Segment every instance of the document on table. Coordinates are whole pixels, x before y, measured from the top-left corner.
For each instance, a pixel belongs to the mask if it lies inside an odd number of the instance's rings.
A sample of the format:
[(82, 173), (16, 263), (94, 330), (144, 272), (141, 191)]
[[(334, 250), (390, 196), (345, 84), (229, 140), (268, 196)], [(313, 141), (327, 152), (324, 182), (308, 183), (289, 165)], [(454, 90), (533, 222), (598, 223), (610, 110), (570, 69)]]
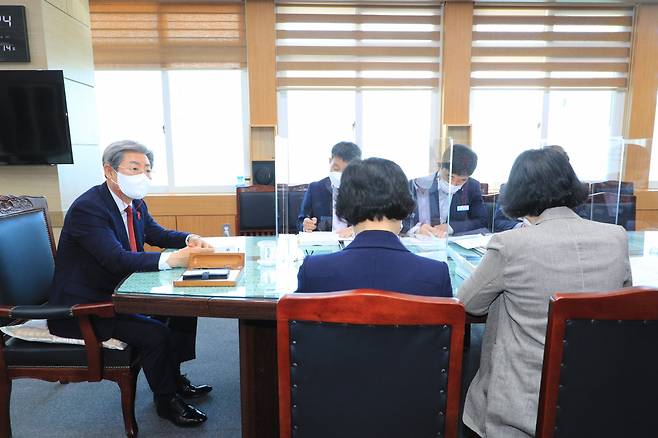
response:
[(354, 237), (344, 238), (339, 237), (337, 233), (326, 231), (316, 231), (312, 232), (301, 232), (297, 235), (299, 246), (305, 247), (306, 246), (335, 246), (339, 245), (339, 241), (344, 242), (351, 242)]
[(658, 287), (658, 271), (656, 268), (658, 265), (658, 257), (654, 256), (643, 256), (641, 257), (631, 257), (630, 261), (634, 286), (643, 286)]
[(477, 235), (469, 235), (453, 237), (449, 240), (463, 248), (471, 250), (480, 247), (485, 248), (489, 241), (492, 235), (475, 234)]
[(400, 239), (403, 244), (407, 247), (415, 247), (422, 250), (445, 250), (446, 246), (446, 238), (439, 238), (431, 236), (413, 237), (401, 237)]

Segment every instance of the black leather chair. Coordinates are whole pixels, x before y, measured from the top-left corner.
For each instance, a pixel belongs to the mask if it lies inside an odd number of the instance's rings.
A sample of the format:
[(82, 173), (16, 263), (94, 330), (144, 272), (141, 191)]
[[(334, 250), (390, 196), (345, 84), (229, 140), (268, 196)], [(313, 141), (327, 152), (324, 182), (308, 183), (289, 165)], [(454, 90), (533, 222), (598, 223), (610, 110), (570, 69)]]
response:
[(281, 438), (370, 437), (456, 437), (459, 412), (465, 312), (462, 304), (455, 299), (426, 297), (372, 290), (357, 290), (337, 293), (289, 294), (280, 299), (277, 308), (277, 324), (280, 432)]
[[(113, 305), (109, 303), (88, 304), (69, 307), (47, 305), (48, 291), (53, 278), (55, 249), (45, 199), (41, 197), (17, 197), (0, 195), (0, 317), (5, 319), (3, 325), (17, 321), (31, 319), (54, 319), (77, 318), (84, 337), (85, 345), (53, 344), (25, 341), (0, 335), (0, 436), (11, 437), (10, 406), (12, 379), (33, 378), (55, 382), (93, 382), (105, 379), (117, 382), (120, 388), (125, 430), (127, 436), (134, 437), (138, 431), (134, 413), (135, 388), (139, 368), (130, 346), (124, 350), (109, 350), (102, 347), (94, 332), (90, 321), (90, 317), (110, 317), (114, 315)], [(40, 408), (35, 406), (35, 413)], [(82, 416), (85, 410), (81, 407)]]
[(250, 185), (236, 188), (237, 215), (236, 219), (237, 227), (236, 235), (247, 236), (274, 235), (276, 228), (276, 215), (274, 186), (270, 185)]
[(634, 184), (631, 182), (622, 182), (614, 180), (591, 183), (590, 188), (591, 212), (591, 220), (607, 223), (612, 223), (621, 225), (628, 231), (634, 231), (636, 228), (636, 197), (634, 194)]
[(536, 438), (588, 437), (607, 438), (656, 436), (658, 429), (658, 347), (658, 289), (630, 288), (612, 292), (590, 293), (557, 293), (550, 302), (537, 423)]
[[(308, 184), (301, 184), (292, 186), (280, 185), (278, 189), (278, 202), (277, 206), (278, 212), (278, 229), (279, 233), (296, 234), (299, 232), (297, 221), (303, 199), (308, 188)], [(283, 210), (283, 206), (287, 207), (286, 211)]]
[(486, 210), (487, 218), (487, 228), (490, 232), (494, 232), (494, 218), (496, 210), (498, 194), (486, 194), (482, 196), (484, 205)]

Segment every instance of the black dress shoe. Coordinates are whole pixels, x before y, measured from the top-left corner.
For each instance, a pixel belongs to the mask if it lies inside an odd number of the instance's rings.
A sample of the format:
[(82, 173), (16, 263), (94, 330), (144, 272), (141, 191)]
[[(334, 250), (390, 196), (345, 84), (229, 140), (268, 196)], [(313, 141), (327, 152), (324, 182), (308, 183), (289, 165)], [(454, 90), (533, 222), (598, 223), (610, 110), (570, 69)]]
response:
[(162, 418), (166, 418), (178, 426), (198, 426), (207, 420), (206, 414), (189, 404), (188, 404), (177, 395), (168, 400), (157, 399), (156, 404), (157, 414)]
[(212, 391), (212, 386), (208, 385), (193, 385), (188, 378), (184, 375), (179, 375), (177, 383), (177, 394), (184, 398), (197, 398), (205, 395)]

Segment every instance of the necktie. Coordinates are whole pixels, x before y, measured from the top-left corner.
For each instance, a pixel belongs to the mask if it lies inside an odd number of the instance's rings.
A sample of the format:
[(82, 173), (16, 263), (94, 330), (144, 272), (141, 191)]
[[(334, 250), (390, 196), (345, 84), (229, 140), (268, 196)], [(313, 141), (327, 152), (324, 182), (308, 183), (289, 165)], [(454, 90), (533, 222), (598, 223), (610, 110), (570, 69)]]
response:
[(137, 248), (134, 229), (133, 215), (132, 206), (127, 206), (125, 210), (127, 214), (127, 218), (128, 234), (130, 246), (131, 251), (137, 252)]

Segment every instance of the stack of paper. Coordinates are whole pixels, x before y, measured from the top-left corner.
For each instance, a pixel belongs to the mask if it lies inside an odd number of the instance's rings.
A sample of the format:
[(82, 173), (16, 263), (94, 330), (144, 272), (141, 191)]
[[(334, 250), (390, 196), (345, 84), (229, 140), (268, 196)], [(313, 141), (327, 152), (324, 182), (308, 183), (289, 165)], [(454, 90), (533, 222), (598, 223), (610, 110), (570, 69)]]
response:
[(489, 241), (491, 237), (491, 235), (474, 234), (476, 235), (469, 235), (453, 237), (449, 240), (466, 249), (485, 248)]
[(315, 232), (302, 232), (298, 234), (298, 240), (299, 246), (303, 247), (312, 246), (337, 246), (340, 240), (337, 234), (333, 232), (313, 231)]

